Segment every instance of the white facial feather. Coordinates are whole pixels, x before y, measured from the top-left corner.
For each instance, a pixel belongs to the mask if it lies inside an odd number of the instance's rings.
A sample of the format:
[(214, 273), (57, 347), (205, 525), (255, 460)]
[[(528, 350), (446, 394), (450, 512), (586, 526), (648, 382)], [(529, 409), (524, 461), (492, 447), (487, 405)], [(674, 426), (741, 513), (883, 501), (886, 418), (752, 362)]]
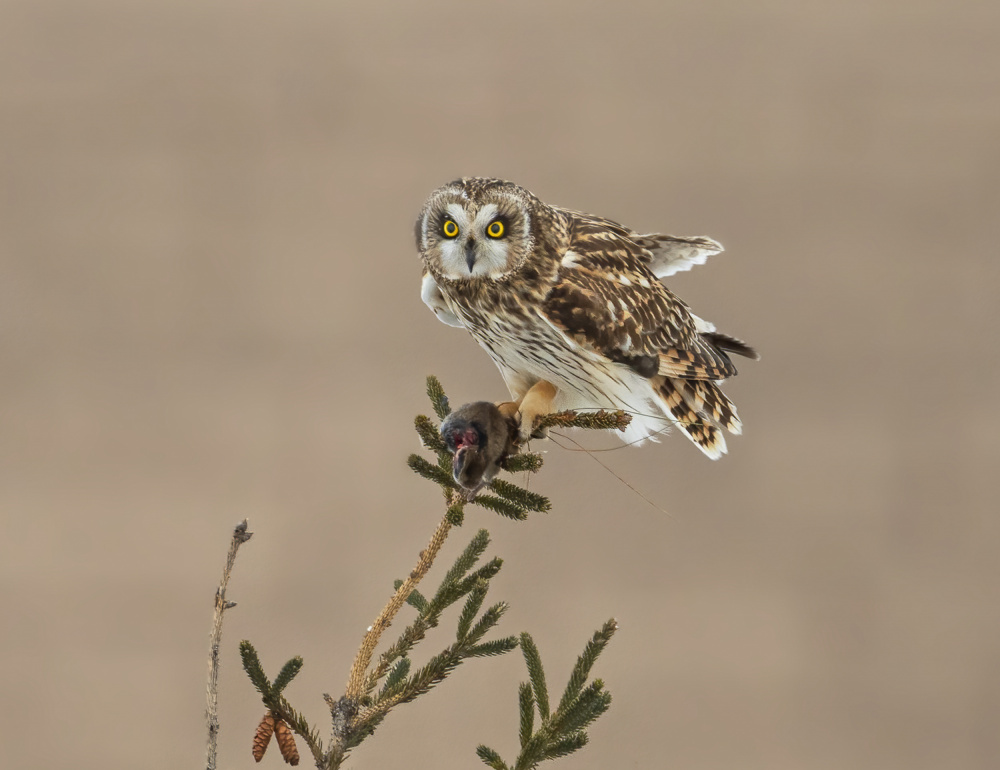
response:
[(460, 230), (459, 239), (463, 235), (468, 226), (468, 215), (464, 207), (458, 203), (450, 203), (445, 208), (451, 218), (459, 225)]
[(498, 207), (491, 203), (486, 205), (477, 213), (473, 226), (473, 231), (477, 246), (477, 259), (472, 275), (485, 276), (496, 279), (504, 276), (507, 271), (507, 259), (509, 244), (507, 238), (494, 239), (486, 235), (486, 228), (497, 216)]
[(470, 224), (468, 215), (464, 207), (458, 203), (450, 203), (445, 206), (445, 210), (450, 218), (455, 222), (459, 229), (458, 235), (454, 238), (449, 239), (443, 238), (440, 243), (442, 267), (444, 275), (449, 278), (456, 279), (469, 277), (470, 273), (467, 266), (465, 251), (465, 247), (468, 236)]
[[(492, 203), (484, 205), (470, 221), (469, 212), (460, 203), (450, 203), (445, 206), (446, 212), (459, 228), (458, 236), (448, 239), (443, 237), (440, 243), (442, 270), (445, 277), (455, 280), (467, 279), (473, 277), (501, 278), (506, 275), (509, 243), (506, 238), (491, 238), (486, 233), (487, 226), (496, 219), (498, 207)], [(468, 263), (468, 251), (471, 245), (475, 257), (471, 270)], [(423, 227), (427, 228), (427, 216)]]

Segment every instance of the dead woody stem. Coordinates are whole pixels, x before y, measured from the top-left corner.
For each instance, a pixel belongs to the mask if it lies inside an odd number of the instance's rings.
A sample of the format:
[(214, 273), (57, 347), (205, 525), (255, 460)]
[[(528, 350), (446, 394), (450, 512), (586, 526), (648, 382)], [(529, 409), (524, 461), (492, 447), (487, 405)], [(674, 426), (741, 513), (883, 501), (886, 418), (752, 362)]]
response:
[(218, 709), (218, 693), (219, 659), (223, 617), (224, 611), (235, 606), (235, 602), (227, 602), (225, 594), (239, 547), (253, 536), (248, 530), (248, 522), (244, 519), (234, 530), (221, 581), (215, 596), (215, 608), (212, 629), (210, 636), (210, 652), (208, 664), (207, 703), (206, 717), (208, 726), (207, 755), (206, 764), (207, 770), (215, 770), (217, 758), (217, 745), (219, 728)]

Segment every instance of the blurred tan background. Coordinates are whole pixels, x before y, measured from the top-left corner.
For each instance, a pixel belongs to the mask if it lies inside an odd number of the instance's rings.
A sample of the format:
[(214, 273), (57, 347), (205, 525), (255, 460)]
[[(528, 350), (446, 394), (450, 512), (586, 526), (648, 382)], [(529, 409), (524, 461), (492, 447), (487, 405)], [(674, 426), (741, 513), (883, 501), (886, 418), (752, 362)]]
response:
[[(618, 219), (637, 229), (715, 236), (728, 251), (670, 283), (698, 312), (763, 351), (729, 387), (747, 427), (724, 461), (709, 463), (682, 437), (598, 457), (666, 513), (648, 504), (586, 455), (549, 445), (548, 466), (531, 484), (554, 499), (555, 511), (520, 525), (474, 510), (446, 548), (446, 560), (482, 525), (506, 563), (490, 596), (512, 603), (502, 629), (533, 632), (557, 684), (594, 629), (613, 614), (622, 628), (596, 669), (616, 699), (586, 748), (560, 768), (994, 768), (1000, 760), (1000, 526), (995, 497), (998, 451), (997, 254), (1000, 177), (1000, 4), (964, 2), (553, 3), (164, 1), (142, 3), (5, 0), (0, 7), (0, 753), (9, 767), (196, 767), (203, 762), (205, 657), (213, 596), (232, 525), (247, 516), (256, 535), (237, 562), (224, 638), (221, 767), (251, 767), (250, 736), (263, 710), (238, 664), (237, 641), (252, 638), (272, 673), (294, 653), (306, 663), (288, 696), (328, 732), (321, 692), (341, 693), (359, 639), (441, 514), (438, 491), (406, 470), (426, 373), (437, 373), (456, 402), (506, 395), (494, 366), (465, 333), (439, 324), (420, 302), (412, 223), (429, 190), (459, 175), (495, 175), (519, 181), (547, 201)], [(475, 768), (478, 742), (515, 756), (517, 684), (526, 674), (519, 654), (469, 665), (425, 698), (394, 713), (349, 764), (358, 768)], [(422, 655), (448, 643), (444, 629)]]

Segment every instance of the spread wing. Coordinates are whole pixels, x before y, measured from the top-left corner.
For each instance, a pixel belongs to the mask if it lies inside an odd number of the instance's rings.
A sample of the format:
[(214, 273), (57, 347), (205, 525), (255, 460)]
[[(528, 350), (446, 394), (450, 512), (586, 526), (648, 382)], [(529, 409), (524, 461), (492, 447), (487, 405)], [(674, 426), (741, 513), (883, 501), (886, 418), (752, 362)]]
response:
[(543, 302), (542, 313), (547, 320), (585, 348), (631, 367), (644, 376), (665, 375), (684, 379), (717, 380), (734, 375), (736, 370), (726, 352), (727, 348), (713, 343), (714, 327), (701, 329), (687, 305), (660, 283), (652, 269), (653, 254), (642, 242), (655, 236), (638, 236), (616, 223), (573, 212), (569, 246), (561, 262), (560, 279)]
[(696, 265), (704, 264), (708, 257), (723, 251), (722, 245), (713, 239), (704, 236), (686, 237), (662, 234), (633, 235), (633, 240), (650, 252), (649, 268), (657, 278), (664, 278), (679, 272), (689, 270)]
[(720, 243), (706, 236), (678, 236), (657, 233), (639, 234), (612, 220), (568, 210), (562, 210), (574, 219), (585, 221), (604, 228), (631, 241), (640, 247), (645, 253), (640, 254), (640, 259), (654, 276), (660, 279), (705, 263), (709, 257), (722, 252), (724, 248)]

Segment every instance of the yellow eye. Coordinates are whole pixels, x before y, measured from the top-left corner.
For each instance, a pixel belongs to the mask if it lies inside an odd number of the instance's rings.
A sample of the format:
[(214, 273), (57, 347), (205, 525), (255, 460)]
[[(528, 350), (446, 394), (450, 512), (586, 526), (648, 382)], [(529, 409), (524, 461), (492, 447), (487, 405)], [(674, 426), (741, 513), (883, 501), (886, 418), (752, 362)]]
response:
[(443, 222), (442, 231), (445, 237), (450, 238), (454, 238), (459, 234), (459, 229), (456, 223), (452, 219), (447, 219)]
[(500, 238), (504, 235), (505, 229), (503, 223), (499, 220), (494, 220), (487, 228), (486, 233), (493, 238)]

